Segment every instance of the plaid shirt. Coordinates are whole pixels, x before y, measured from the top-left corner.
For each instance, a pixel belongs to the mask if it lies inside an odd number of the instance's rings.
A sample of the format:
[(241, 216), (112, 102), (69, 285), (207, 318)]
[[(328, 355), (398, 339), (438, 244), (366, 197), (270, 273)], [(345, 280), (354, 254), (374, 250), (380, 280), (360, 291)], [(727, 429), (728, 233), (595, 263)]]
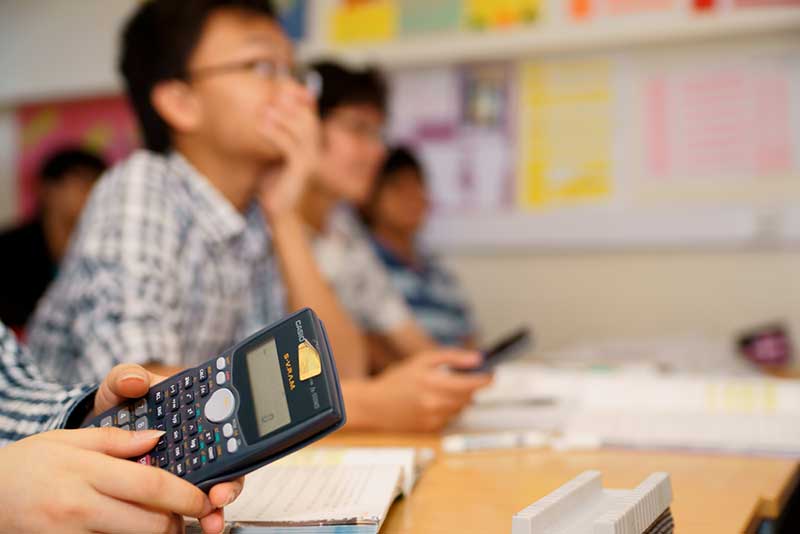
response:
[(78, 408), (84, 406), (84, 400), (93, 400), (95, 388), (87, 386), (70, 388), (46, 382), (42, 379), (28, 352), (18, 345), (14, 335), (0, 322), (0, 446), (43, 431), (64, 427), (67, 420), (73, 413), (81, 418), (88, 412), (88, 406), (79, 412)]
[(178, 153), (166, 157), (141, 150), (105, 175), (92, 194), (57, 279), (42, 299), (30, 326), (29, 345), (47, 378), (66, 383), (101, 380), (116, 363), (154, 361), (177, 366), (192, 366), (212, 358), (234, 342), (282, 315), (284, 302), (264, 217), (256, 204), (243, 216)]

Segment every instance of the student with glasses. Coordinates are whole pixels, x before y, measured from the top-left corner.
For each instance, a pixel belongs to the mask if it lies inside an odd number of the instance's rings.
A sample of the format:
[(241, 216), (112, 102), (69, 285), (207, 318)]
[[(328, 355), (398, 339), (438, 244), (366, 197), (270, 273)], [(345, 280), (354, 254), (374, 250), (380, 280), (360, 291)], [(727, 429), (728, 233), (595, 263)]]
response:
[[(320, 271), (308, 239), (300, 208), (308, 178), (328, 162), (319, 162), (320, 140), (330, 143), (331, 136), (321, 134), (312, 94), (295, 80), (291, 46), (266, 0), (152, 0), (139, 5), (123, 32), (120, 66), (130, 101), (138, 117), (146, 147), (112, 169), (101, 179), (82, 217), (80, 228), (57, 279), (37, 309), (29, 336), (30, 346), (47, 378), (64, 383), (99, 380), (119, 362), (140, 363), (163, 375), (205, 361), (257, 329), (304, 305), (314, 308), (326, 323), (342, 378), (349, 428), (412, 430), (440, 428), (467, 404), (475, 390), (489, 382), (487, 376), (457, 376), (446, 368), (477, 366), (480, 355), (455, 351), (428, 352), (371, 380), (365, 376), (363, 339)], [(353, 122), (340, 112), (336, 123)]]

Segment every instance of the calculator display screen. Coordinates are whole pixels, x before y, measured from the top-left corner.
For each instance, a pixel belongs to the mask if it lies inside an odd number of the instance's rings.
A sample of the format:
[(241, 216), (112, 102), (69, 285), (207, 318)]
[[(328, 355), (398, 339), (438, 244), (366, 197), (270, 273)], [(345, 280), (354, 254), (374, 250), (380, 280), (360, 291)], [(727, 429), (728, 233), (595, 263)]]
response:
[(276, 342), (273, 338), (265, 343), (250, 351), (246, 355), (250, 386), (253, 402), (253, 406), (259, 437), (263, 436), (290, 423), (291, 421), (285, 388), (281, 370)]

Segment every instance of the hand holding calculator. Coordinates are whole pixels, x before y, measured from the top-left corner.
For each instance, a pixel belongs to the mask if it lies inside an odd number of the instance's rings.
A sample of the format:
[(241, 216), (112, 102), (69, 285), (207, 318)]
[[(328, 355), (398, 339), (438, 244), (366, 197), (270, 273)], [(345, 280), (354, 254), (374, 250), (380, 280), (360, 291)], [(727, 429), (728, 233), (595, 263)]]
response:
[(111, 409), (93, 419), (85, 426), (116, 427), (128, 430), (156, 429), (167, 432), (151, 452), (135, 460), (141, 463), (166, 469), (205, 490), (218, 483), (239, 477), (314, 442), (344, 425), (345, 415), (340, 385), (324, 326), (311, 309), (305, 309), (260, 331), (206, 363), (173, 376), (152, 387), (145, 397)]

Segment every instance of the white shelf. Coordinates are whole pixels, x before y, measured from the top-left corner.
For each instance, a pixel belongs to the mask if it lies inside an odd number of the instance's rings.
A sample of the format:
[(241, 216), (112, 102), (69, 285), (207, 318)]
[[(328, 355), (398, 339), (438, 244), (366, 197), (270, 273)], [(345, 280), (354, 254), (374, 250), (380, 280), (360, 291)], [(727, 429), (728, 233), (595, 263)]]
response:
[(599, 208), (564, 208), (550, 213), (522, 212), (475, 214), (471, 216), (443, 215), (433, 216), (424, 235), (426, 244), (438, 251), (487, 251), (512, 247), (535, 247), (545, 250), (602, 249), (622, 249), (637, 248), (668, 249), (702, 247), (732, 249), (767, 247), (800, 241), (800, 211), (789, 208), (722, 207), (689, 209), (677, 207), (656, 210)]
[(437, 34), (421, 37), (405, 37), (389, 43), (342, 46), (330, 44), (307, 43), (298, 49), (300, 60), (307, 61), (331, 57), (357, 63), (372, 63), (393, 67), (412, 66), (443, 63), (508, 59), (559, 52), (583, 51), (624, 46), (636, 46), (665, 42), (674, 43), (723, 38), (795, 32), (800, 41), (800, 9), (790, 7), (738, 11), (729, 13), (707, 14), (679, 13), (661, 18), (655, 16), (584, 23), (549, 23), (512, 30), (482, 33), (464, 32)]

